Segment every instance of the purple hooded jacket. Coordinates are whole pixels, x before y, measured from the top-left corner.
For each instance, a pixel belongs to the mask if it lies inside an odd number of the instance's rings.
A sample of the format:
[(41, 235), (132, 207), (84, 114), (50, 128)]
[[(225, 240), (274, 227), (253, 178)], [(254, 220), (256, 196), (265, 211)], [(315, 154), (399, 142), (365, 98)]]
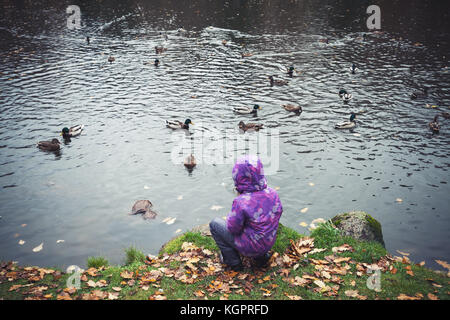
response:
[(237, 191), (241, 194), (234, 199), (231, 211), (227, 217), (227, 228), (233, 234), (235, 244), (238, 250), (243, 256), (254, 257), (260, 256), (270, 250), (276, 240), (276, 236), (279, 220), (283, 210), (280, 200), (276, 191), (271, 188), (267, 187), (267, 182), (264, 176), (263, 167), (261, 162), (258, 157), (250, 155), (238, 159), (233, 169), (232, 174)]

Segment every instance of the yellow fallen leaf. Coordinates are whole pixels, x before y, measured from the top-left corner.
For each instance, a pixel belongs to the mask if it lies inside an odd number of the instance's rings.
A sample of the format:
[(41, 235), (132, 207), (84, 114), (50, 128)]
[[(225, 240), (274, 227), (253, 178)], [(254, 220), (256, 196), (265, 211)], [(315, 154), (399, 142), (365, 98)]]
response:
[(300, 210), (301, 213), (306, 213), (308, 210), (308, 208), (306, 207)]
[(305, 222), (300, 222), (300, 224), (299, 225), (303, 227), (307, 227), (309, 225)]

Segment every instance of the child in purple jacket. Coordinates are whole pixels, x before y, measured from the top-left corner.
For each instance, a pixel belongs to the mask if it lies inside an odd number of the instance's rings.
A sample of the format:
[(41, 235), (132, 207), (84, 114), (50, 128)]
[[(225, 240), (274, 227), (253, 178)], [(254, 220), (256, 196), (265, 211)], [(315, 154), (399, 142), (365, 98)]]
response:
[(217, 218), (211, 221), (210, 228), (212, 235), (221, 251), (223, 262), (232, 267), (233, 270), (242, 270), (242, 264), (239, 253), (245, 256), (254, 258), (256, 266), (261, 267), (265, 265), (270, 257), (268, 253), (275, 241), (279, 220), (283, 210), (280, 200), (276, 191), (271, 188), (267, 187), (267, 182), (264, 176), (263, 167), (261, 162), (257, 156), (250, 155), (239, 158), (234, 167), (232, 173), (236, 189), (239, 194), (233, 201), (232, 208), (225, 222), (223, 219)]

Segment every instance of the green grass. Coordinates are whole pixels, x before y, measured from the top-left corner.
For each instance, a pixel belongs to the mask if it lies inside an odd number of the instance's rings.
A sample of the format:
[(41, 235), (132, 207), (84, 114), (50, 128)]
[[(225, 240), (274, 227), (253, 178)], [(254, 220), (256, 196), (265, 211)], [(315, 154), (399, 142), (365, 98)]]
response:
[(87, 260), (87, 267), (90, 268), (94, 268), (107, 267), (109, 264), (108, 260), (106, 258), (102, 257), (89, 257)]
[[(259, 273), (248, 270), (243, 271), (257, 278), (252, 281), (253, 288), (241, 295), (234, 290), (229, 294), (228, 299), (233, 300), (245, 299), (254, 300), (277, 299), (288, 299), (287, 295), (300, 296), (304, 299), (320, 300), (335, 299), (356, 299), (345, 296), (345, 290), (358, 290), (359, 294), (365, 296), (369, 299), (396, 299), (401, 293), (410, 296), (421, 295), (422, 299), (428, 299), (430, 294), (444, 300), (450, 299), (450, 291), (449, 278), (424, 267), (412, 264), (405, 264), (396, 261), (393, 265), (397, 271), (395, 273), (385, 272), (381, 274), (381, 292), (377, 292), (368, 288), (366, 282), (371, 274), (356, 275), (356, 265), (351, 263), (349, 272), (345, 275), (339, 276), (342, 280), (337, 297), (330, 297), (312, 290), (316, 286), (303, 287), (290, 285), (280, 273), (281, 267), (269, 268)], [(218, 292), (211, 294), (206, 290), (211, 281), (216, 280), (218, 275), (199, 278), (194, 284), (186, 284), (171, 277), (164, 277), (156, 283), (150, 283), (145, 291), (139, 284), (139, 276), (135, 277), (136, 282), (130, 282), (120, 275), (124, 271), (140, 274), (158, 268), (144, 264), (145, 255), (135, 247), (126, 249), (126, 266), (107, 266), (98, 271), (98, 276), (87, 276), (92, 281), (106, 280), (107, 286), (95, 289), (107, 292), (114, 292), (112, 288), (121, 287), (119, 298), (125, 300), (146, 300), (153, 294), (162, 293), (169, 299), (200, 299), (193, 294), (202, 289), (210, 300), (222, 298), (224, 293)], [(298, 267), (287, 269), (289, 273), (288, 278), (301, 277), (306, 274), (313, 275), (317, 270), (316, 266), (309, 261), (312, 259), (322, 259), (326, 256), (333, 254), (332, 248), (344, 244), (352, 246), (354, 250), (335, 254), (339, 256), (349, 256), (356, 262), (362, 262), (371, 263), (387, 254), (383, 246), (376, 242), (363, 242), (347, 237), (342, 237), (338, 231), (329, 223), (319, 225), (317, 229), (313, 230), (310, 236), (314, 238), (314, 248), (326, 248), (324, 252), (316, 253), (298, 261)], [(30, 286), (21, 288), (16, 291), (9, 291), (12, 285), (31, 283), (26, 279), (19, 277), (13, 281), (7, 281), (0, 272), (0, 298), (7, 299), (23, 299), (28, 296), (26, 292), (32, 287), (41, 286), (47, 286), (46, 294), (51, 294), (54, 300), (66, 286), (66, 281), (70, 275), (63, 273), (59, 279), (50, 274)], [(219, 250), (212, 238), (203, 236), (196, 232), (188, 232), (168, 242), (161, 251), (161, 256), (165, 253), (171, 255), (181, 250), (182, 242), (191, 242), (198, 246), (214, 251)], [(295, 240), (303, 237), (295, 231), (280, 224), (273, 250), (282, 255), (290, 245), (290, 239)], [(88, 261), (88, 266), (96, 267), (107, 263), (106, 259), (99, 257), (90, 257)], [(87, 281), (81, 281), (81, 287), (73, 297), (86, 293), (91, 293), (94, 289), (89, 286)], [(184, 262), (179, 260), (169, 262), (163, 266), (174, 270), (183, 266)], [(262, 288), (270, 290), (270, 297), (264, 297)], [(236, 284), (242, 285), (237, 278), (233, 278)], [(268, 276), (269, 280), (261, 281)]]
[(219, 250), (215, 242), (211, 237), (207, 237), (203, 236), (200, 232), (187, 232), (170, 241), (161, 249), (160, 254), (161, 256), (165, 253), (170, 254), (180, 251), (182, 246), (183, 242), (190, 242), (196, 245), (196, 246), (205, 248), (213, 251), (217, 251)]
[(134, 263), (144, 263), (146, 258), (146, 256), (143, 252), (132, 246), (126, 249), (125, 248), (126, 258), (125, 265), (130, 265)]
[(277, 232), (277, 237), (274, 245), (271, 249), (275, 252), (282, 253), (290, 246), (290, 241), (291, 239), (295, 241), (295, 240), (300, 238), (304, 236), (298, 233), (294, 230), (286, 227), (280, 223)]

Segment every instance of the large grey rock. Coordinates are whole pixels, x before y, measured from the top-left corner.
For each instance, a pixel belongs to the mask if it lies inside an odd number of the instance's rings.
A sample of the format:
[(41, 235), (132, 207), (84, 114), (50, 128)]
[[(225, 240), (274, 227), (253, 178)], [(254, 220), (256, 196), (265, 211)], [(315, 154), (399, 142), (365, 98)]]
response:
[(352, 237), (358, 240), (367, 241), (375, 241), (380, 243), (385, 246), (383, 238), (381, 224), (375, 219), (365, 212), (361, 211), (352, 211), (354, 212), (343, 213), (336, 216), (332, 219), (333, 224), (342, 231), (343, 235)]

